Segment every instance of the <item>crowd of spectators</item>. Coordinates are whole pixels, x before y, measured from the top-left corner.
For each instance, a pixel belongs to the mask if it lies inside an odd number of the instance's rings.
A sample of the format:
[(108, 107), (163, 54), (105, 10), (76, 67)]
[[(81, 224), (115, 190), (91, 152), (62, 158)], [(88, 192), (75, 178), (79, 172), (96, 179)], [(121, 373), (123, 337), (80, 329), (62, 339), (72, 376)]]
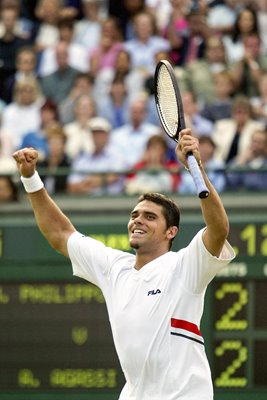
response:
[[(1, 185), (10, 191), (10, 202), (17, 199), (15, 171), (15, 166), (12, 157), (13, 152), (22, 147), (35, 147), (39, 153), (39, 165), (46, 188), (51, 194), (60, 193), (99, 195), (134, 194), (149, 190), (186, 194), (195, 193), (192, 179), (175, 158), (175, 143), (165, 135), (159, 121), (154, 100), (153, 77), (156, 64), (161, 59), (168, 59), (173, 65), (182, 93), (186, 124), (199, 139), (202, 160), (214, 185), (219, 192), (230, 190), (267, 190), (267, 2), (262, 0), (95, 0), (1, 0), (0, 11), (0, 167)], [(8, 196), (3, 195), (1, 201), (8, 201)]]

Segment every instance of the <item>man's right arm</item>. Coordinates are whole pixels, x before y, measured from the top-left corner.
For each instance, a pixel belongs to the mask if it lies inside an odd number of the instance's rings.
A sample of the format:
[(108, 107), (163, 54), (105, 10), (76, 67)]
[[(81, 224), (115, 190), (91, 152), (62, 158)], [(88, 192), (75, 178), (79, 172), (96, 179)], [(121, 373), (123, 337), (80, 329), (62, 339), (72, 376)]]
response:
[[(34, 213), (37, 224), (40, 230), (52, 247), (64, 255), (68, 257), (67, 244), (68, 239), (73, 232), (75, 232), (75, 228), (67, 217), (63, 213), (55, 203), (44, 188), (38, 190), (28, 194)], [(37, 151), (31, 148), (25, 148), (14, 153), (13, 156), (16, 161), (18, 170), (23, 178), (31, 178), (34, 174), (38, 155)]]

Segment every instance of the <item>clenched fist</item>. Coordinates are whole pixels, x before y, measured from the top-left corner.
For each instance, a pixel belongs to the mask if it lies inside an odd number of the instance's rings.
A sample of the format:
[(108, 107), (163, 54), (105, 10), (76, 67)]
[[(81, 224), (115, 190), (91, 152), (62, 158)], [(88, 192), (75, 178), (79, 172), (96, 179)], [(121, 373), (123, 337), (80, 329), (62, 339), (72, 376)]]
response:
[(34, 174), (38, 157), (38, 153), (35, 149), (30, 147), (31, 148), (24, 148), (15, 152), (13, 156), (17, 164), (18, 171), (20, 172), (21, 176), (28, 178), (30, 177)]

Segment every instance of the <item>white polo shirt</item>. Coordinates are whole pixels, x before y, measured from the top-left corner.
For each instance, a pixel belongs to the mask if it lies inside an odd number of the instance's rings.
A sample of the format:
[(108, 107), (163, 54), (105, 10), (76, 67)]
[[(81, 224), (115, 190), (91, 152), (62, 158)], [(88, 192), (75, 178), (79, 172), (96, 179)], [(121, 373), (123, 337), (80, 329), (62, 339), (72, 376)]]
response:
[(135, 255), (106, 247), (105, 245), (91, 238), (86, 237), (77, 232), (71, 235), (68, 242), (68, 249), (74, 274), (91, 282), (100, 287), (105, 297), (116, 348), (126, 380), (126, 383), (118, 400), (213, 400), (213, 390), (210, 370), (205, 352), (204, 341), (199, 329), (204, 303), (204, 297), (207, 285), (219, 270), (234, 258), (234, 252), (227, 241), (219, 258), (212, 256), (206, 249), (202, 242), (202, 229), (193, 239), (187, 247), (176, 252), (169, 252), (147, 264), (139, 272), (135, 268)]

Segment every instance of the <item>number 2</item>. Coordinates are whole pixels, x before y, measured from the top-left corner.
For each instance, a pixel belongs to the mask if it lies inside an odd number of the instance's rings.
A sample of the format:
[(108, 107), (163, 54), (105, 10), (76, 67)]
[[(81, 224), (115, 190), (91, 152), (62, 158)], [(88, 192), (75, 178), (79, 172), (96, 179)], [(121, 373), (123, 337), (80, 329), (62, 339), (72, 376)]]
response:
[(218, 301), (222, 301), (228, 294), (236, 293), (238, 297), (237, 301), (233, 302), (231, 306), (227, 310), (224, 314), (221, 315), (220, 320), (216, 321), (215, 326), (217, 330), (243, 330), (247, 329), (248, 325), (248, 321), (244, 319), (233, 319), (239, 311), (241, 311), (248, 302), (248, 291), (241, 283), (237, 282), (228, 282), (223, 284), (215, 291), (215, 296)]
[(215, 379), (215, 387), (245, 387), (247, 384), (247, 379), (245, 376), (235, 377), (233, 376), (236, 372), (247, 360), (247, 347), (244, 346), (240, 340), (223, 340), (215, 349), (215, 357), (221, 357), (227, 352), (231, 351), (235, 351), (237, 355), (234, 359), (221, 373), (219, 377)]

